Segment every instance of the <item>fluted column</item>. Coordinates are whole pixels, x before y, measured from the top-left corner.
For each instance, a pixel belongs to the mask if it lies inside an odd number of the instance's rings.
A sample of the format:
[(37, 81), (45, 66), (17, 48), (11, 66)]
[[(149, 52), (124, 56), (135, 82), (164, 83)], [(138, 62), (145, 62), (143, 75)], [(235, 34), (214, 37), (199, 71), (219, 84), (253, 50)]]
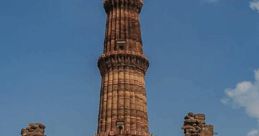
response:
[(140, 30), (139, 14), (143, 4), (143, 0), (104, 0), (104, 7), (107, 14), (106, 28), (103, 53), (97, 62), (102, 76), (100, 100), (100, 104), (97, 135), (100, 136), (141, 136), (148, 136), (149, 134), (147, 112), (146, 105), (147, 107), (147, 102), (144, 77), (148, 67), (149, 63), (144, 54), (142, 49), (141, 28)]

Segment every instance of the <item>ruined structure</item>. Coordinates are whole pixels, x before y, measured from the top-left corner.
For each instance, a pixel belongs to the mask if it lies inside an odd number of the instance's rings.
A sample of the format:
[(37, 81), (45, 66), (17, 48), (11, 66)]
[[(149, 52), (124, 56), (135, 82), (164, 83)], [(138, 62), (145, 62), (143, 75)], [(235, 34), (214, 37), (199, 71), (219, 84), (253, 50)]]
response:
[(143, 53), (139, 16), (143, 4), (143, 0), (104, 0), (104, 6), (107, 16), (106, 29), (103, 54), (101, 56), (98, 61), (98, 65), (102, 78), (101, 85), (99, 114), (98, 121), (97, 136), (149, 136), (147, 106), (145, 83), (144, 77), (148, 67), (149, 63)]
[(21, 131), (21, 136), (46, 136), (44, 135), (45, 131), (45, 126), (43, 124), (39, 123), (33, 123), (29, 124), (27, 128), (23, 128)]
[(203, 114), (197, 114), (189, 113), (187, 114), (189, 115), (185, 116), (184, 125), (182, 129), (184, 130), (184, 132), (185, 136), (213, 136), (214, 132), (213, 131), (213, 126), (211, 125), (207, 125), (205, 122), (205, 115)]

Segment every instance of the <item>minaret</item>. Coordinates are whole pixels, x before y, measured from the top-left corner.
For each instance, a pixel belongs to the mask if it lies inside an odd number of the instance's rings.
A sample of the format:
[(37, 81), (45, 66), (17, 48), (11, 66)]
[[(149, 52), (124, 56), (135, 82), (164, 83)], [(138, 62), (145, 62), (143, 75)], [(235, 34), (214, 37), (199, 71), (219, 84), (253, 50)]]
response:
[(98, 61), (98, 65), (102, 78), (101, 84), (100, 101), (98, 123), (97, 136), (149, 136), (147, 109), (147, 102), (144, 76), (147, 70), (149, 63), (143, 53), (142, 44), (139, 15), (143, 4), (143, 0), (104, 0), (104, 7), (107, 15), (106, 30), (104, 44), (104, 51)]

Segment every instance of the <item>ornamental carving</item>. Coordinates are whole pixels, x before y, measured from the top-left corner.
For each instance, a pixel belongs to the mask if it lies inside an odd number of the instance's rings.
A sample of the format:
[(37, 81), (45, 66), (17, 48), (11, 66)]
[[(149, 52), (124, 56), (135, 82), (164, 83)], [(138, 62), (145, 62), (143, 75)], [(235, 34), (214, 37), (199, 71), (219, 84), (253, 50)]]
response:
[(118, 67), (122, 67), (126, 66), (128, 67), (135, 68), (142, 71), (144, 74), (147, 71), (149, 64), (148, 60), (144, 57), (139, 55), (127, 54), (112, 54), (110, 55), (104, 55), (100, 57), (98, 62), (98, 66), (102, 75), (106, 72), (113, 68)]

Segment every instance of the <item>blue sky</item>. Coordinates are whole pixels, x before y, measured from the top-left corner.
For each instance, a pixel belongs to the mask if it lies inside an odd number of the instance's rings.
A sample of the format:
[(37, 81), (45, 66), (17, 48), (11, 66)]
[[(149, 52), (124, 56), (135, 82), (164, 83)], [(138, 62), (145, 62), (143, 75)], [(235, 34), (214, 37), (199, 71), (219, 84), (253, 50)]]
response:
[[(149, 59), (151, 64), (146, 77), (148, 96), (148, 103), (150, 131), (157, 136), (179, 136), (183, 134), (181, 128), (185, 114), (190, 111), (195, 112), (201, 112), (207, 114), (207, 122), (215, 125), (215, 130), (219, 136), (258, 136), (259, 120), (259, 72), (255, 70), (259, 69), (259, 4), (258, 0), (146, 0), (141, 16), (143, 41), (145, 54)], [(90, 136), (94, 134), (96, 129), (100, 83), (100, 76), (96, 63), (102, 51), (105, 25), (105, 14), (100, 0), (0, 0), (0, 7), (0, 135), (11, 136), (19, 135), (21, 129), (31, 122), (42, 122), (47, 126), (46, 131), (47, 136)]]

